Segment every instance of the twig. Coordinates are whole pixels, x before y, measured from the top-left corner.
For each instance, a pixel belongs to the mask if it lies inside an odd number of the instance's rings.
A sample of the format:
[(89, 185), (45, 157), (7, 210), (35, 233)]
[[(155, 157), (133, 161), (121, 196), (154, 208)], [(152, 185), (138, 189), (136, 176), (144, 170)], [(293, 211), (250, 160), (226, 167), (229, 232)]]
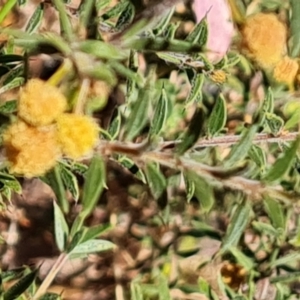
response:
[(68, 255), (64, 253), (62, 253), (57, 259), (55, 263), (52, 267), (50, 271), (36, 292), (32, 299), (32, 300), (36, 300), (40, 298), (41, 296), (45, 294), (48, 288), (51, 284), (57, 274), (61, 269), (68, 258)]
[[(229, 146), (235, 144), (239, 142), (241, 138), (241, 135), (229, 135), (225, 136), (217, 137), (209, 139), (204, 139), (200, 140), (194, 145), (193, 149), (203, 148), (207, 147), (224, 146)], [(261, 133), (256, 135), (252, 141), (254, 144), (267, 143), (281, 143), (295, 140), (296, 138), (299, 134), (298, 132), (289, 132), (291, 133), (282, 134), (279, 136), (275, 137), (269, 134), (265, 133)], [(162, 148), (170, 147), (173, 145), (180, 143), (180, 140), (176, 141), (170, 141), (161, 143), (160, 146)]]

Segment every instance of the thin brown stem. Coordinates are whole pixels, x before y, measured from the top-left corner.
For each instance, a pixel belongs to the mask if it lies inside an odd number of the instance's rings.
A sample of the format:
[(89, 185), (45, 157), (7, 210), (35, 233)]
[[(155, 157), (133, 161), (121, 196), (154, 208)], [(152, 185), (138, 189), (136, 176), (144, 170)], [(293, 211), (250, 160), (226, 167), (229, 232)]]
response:
[(62, 253), (57, 259), (50, 271), (39, 287), (32, 299), (32, 300), (36, 300), (38, 299), (47, 292), (48, 287), (50, 286), (54, 279), (65, 263), (68, 258), (68, 255), (64, 253)]

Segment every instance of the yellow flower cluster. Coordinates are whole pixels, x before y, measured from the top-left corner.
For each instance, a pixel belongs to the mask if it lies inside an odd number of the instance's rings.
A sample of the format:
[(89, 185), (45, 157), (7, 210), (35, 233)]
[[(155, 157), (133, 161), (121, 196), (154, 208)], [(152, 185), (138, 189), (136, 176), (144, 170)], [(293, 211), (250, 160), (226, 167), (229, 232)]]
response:
[(281, 83), (287, 84), (291, 89), (292, 87), (295, 79), (298, 72), (299, 66), (297, 61), (286, 56), (276, 64), (273, 75), (275, 80)]
[(296, 60), (286, 56), (287, 30), (286, 26), (281, 22), (279, 20), (275, 14), (260, 13), (249, 17), (246, 21), (242, 30), (243, 43), (248, 52), (249, 56), (261, 67), (265, 69), (273, 72), (274, 79), (278, 82), (288, 85), (290, 89), (293, 89), (293, 85), (298, 72), (299, 66)]
[(54, 167), (57, 159), (59, 159), (61, 154), (58, 142), (57, 141), (56, 132), (54, 126), (43, 127), (39, 128), (33, 127), (19, 120), (12, 124), (7, 130), (4, 135), (4, 146), (5, 144), (7, 158), (10, 163), (10, 171), (13, 173), (22, 174), (28, 177), (38, 176), (42, 175), (47, 171)]
[(58, 138), (62, 148), (63, 153), (70, 158), (77, 159), (89, 153), (95, 144), (97, 140), (98, 132), (98, 128), (96, 123), (90, 118), (86, 116), (71, 114), (62, 114), (57, 120), (57, 124)]
[(285, 25), (281, 22), (279, 20), (276, 15), (273, 14), (259, 13), (248, 18), (246, 21), (242, 30), (243, 43), (250, 55), (261, 67), (266, 68), (274, 67), (281, 59), (285, 55), (286, 51), (287, 30)]
[(31, 79), (23, 89), (20, 94), (18, 111), (19, 117), (26, 121), (29, 124), (36, 126), (42, 126), (47, 125), (51, 123), (62, 113), (66, 110), (67, 106), (67, 101), (65, 97), (57, 87), (50, 85), (43, 81), (38, 79)]
[(227, 77), (226, 73), (222, 70), (217, 70), (213, 71), (210, 75), (210, 78), (213, 82), (221, 84), (225, 83), (227, 79)]
[(45, 82), (35, 79), (31, 79), (21, 91), (20, 95), (18, 111), (18, 119), (8, 127), (4, 134), (3, 140), (9, 165), (10, 172), (28, 177), (39, 176), (44, 174), (55, 166), (58, 159), (63, 155), (65, 155), (70, 158), (77, 159), (89, 154), (98, 141), (98, 126), (90, 117), (64, 113), (67, 107), (67, 101), (59, 89)]

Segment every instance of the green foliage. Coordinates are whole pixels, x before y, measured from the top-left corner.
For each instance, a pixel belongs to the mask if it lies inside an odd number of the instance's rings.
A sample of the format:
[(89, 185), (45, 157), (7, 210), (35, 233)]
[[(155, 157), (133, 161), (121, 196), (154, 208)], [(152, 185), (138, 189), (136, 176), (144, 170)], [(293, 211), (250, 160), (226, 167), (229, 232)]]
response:
[[(51, 3), (43, 3), (35, 5), (22, 30), (11, 27), (0, 28), (5, 37), (0, 49), (0, 102), (1, 139), (5, 146), (3, 135), (6, 127), (18, 117), (19, 91), (31, 77), (31, 56), (43, 52), (59, 57), (64, 63), (50, 76), (49, 83), (58, 87), (68, 98), (68, 113), (88, 113), (100, 124), (99, 141), (90, 154), (77, 161), (63, 157), (52, 170), (40, 178), (52, 188), (54, 200), (52, 226), (59, 257), (39, 287), (34, 284), (38, 270), (19, 269), (1, 272), (2, 283), (18, 280), (9, 288), (1, 287), (1, 299), (63, 299), (62, 295), (47, 292), (49, 286), (68, 259), (84, 259), (92, 254), (109, 251), (114, 261), (126, 261), (124, 269), (129, 275), (113, 279), (119, 283), (126, 279), (123, 298), (136, 300), (185, 298), (218, 299), (258, 299), (257, 291), (266, 278), (277, 299), (296, 299), (298, 291), (294, 284), (300, 280), (299, 268), (300, 222), (298, 217), (300, 185), (299, 162), (299, 107), (298, 82), (288, 88), (273, 81), (272, 70), (260, 69), (264, 74), (260, 82), (254, 72), (261, 67), (252, 65), (251, 58), (234, 39), (226, 55), (218, 60), (211, 59), (210, 46), (210, 12), (191, 29), (185, 31), (184, 21), (193, 15), (187, 5), (187, 15), (182, 16), (171, 1), (146, 1), (144, 8), (139, 1), (82, 1), (78, 8), (70, 8), (69, 1), (55, 0)], [(289, 34), (288, 51), (291, 57), (298, 58), (300, 52), (299, 21), (299, 0), (277, 1), (264, 0), (258, 5), (253, 1), (229, 1), (238, 30), (244, 26), (236, 16), (244, 17), (245, 11), (262, 11), (277, 13), (288, 18)], [(3, 153), (0, 174), (1, 207), (8, 213), (7, 203), (14, 204), (16, 193), (21, 198), (23, 179), (20, 174), (10, 174), (6, 159), (11, 153)], [(16, 10), (21, 10), (26, 1), (7, 0), (0, 10), (0, 25)], [(46, 5), (56, 10), (59, 17), (58, 32), (45, 31), (42, 25), (47, 18)], [(225, 266), (227, 262), (235, 271), (227, 275)], [(103, 105), (94, 105), (96, 97), (103, 98)], [(131, 276), (132, 269), (138, 270), (139, 276)], [(123, 266), (110, 269), (119, 271)]]

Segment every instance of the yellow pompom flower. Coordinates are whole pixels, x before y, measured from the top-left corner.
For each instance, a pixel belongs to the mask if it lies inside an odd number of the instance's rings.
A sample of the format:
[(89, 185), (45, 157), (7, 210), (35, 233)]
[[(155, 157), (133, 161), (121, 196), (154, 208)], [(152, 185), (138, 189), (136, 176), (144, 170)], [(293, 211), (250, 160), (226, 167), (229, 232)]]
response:
[(96, 144), (98, 140), (98, 132), (99, 130), (97, 124), (93, 120), (93, 119), (87, 116), (72, 114), (67, 114), (65, 113), (58, 117), (57, 121), (58, 139), (60, 143), (62, 148), (62, 152), (67, 156), (73, 159), (77, 159), (87, 155), (91, 152), (93, 148)]
[(225, 83), (227, 79), (227, 74), (222, 70), (216, 70), (212, 72), (209, 76), (212, 81), (216, 83), (221, 84)]
[(298, 72), (299, 67), (298, 62), (294, 59), (290, 58), (286, 56), (276, 64), (273, 75), (275, 80), (280, 83), (282, 83), (287, 84), (292, 89), (293, 85), (295, 79)]
[(269, 68), (274, 66), (282, 57), (286, 53), (286, 49), (287, 31), (286, 26), (281, 22), (279, 20), (276, 15), (272, 14), (259, 13), (253, 16), (249, 17), (246, 21), (242, 31), (243, 43), (250, 55), (261, 67), (265, 68)]
[(27, 177), (41, 176), (55, 166), (57, 160), (61, 155), (60, 147), (57, 140), (57, 135), (55, 126), (40, 127), (38, 128), (31, 126), (22, 121), (18, 120), (18, 121), (9, 126), (7, 130), (4, 133), (3, 140), (7, 158), (9, 163), (9, 169), (11, 173), (15, 173)]
[(67, 101), (65, 97), (58, 88), (47, 83), (39, 79), (31, 79), (21, 91), (20, 96), (18, 110), (19, 116), (25, 121), (29, 124), (35, 126), (42, 126), (50, 124), (61, 114), (66, 110), (67, 106)]

